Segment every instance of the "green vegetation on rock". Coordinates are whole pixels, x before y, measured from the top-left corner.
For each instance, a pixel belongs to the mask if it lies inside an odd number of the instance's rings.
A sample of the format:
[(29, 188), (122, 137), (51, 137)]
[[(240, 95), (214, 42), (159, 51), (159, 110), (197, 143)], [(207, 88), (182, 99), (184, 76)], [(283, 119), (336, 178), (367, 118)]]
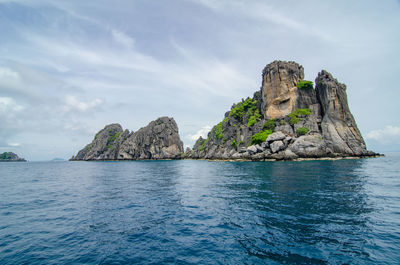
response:
[(255, 100), (253, 101), (250, 97), (243, 102), (238, 103), (234, 108), (230, 111), (229, 116), (231, 116), (237, 119), (241, 120), (249, 109), (253, 109), (253, 113), (257, 107), (257, 100)]
[(255, 110), (252, 114), (252, 109), (249, 109), (248, 114), (248, 120), (247, 127), (250, 127), (256, 124), (257, 122), (261, 117), (261, 115), (259, 109), (255, 109)]
[(264, 123), (263, 128), (263, 130), (269, 130), (274, 131), (276, 124), (275, 126), (276, 119), (269, 119), (268, 121)]
[(232, 143), (232, 145), (236, 150), (237, 148), (237, 143), (235, 138)]
[(260, 144), (264, 142), (266, 142), (265, 141), (269, 135), (273, 133), (273, 131), (271, 130), (263, 130), (253, 135), (251, 139), (250, 145), (256, 144)]
[(312, 81), (302, 80), (303, 81), (299, 81), (297, 84), (297, 87), (300, 89), (308, 90), (313, 88), (313, 83)]
[(243, 122), (244, 117), (247, 116), (247, 125), (248, 127), (252, 126), (257, 123), (257, 122), (261, 117), (260, 111), (257, 107), (257, 100), (254, 100), (250, 98), (247, 98), (246, 100), (235, 105), (231, 110), (229, 114), (229, 116), (234, 118), (239, 121)]
[(301, 121), (301, 118), (298, 116), (310, 115), (311, 113), (311, 109), (307, 108), (303, 109), (297, 109), (288, 115), (290, 118), (289, 123), (292, 125), (296, 124)]
[(208, 137), (207, 139), (203, 141), (203, 142), (199, 148), (200, 151), (203, 151), (205, 148), (205, 144), (209, 141)]
[(13, 158), (11, 154), (12, 153), (6, 152), (5, 152), (1, 154), (0, 157), (1, 160), (8, 160)]
[(109, 149), (108, 145), (109, 146), (110, 145), (117, 139), (121, 136), (121, 132), (114, 134), (112, 130), (109, 131), (109, 136), (107, 140), (107, 149)]
[(5, 152), (1, 154), (0, 155), (0, 161), (26, 161), (25, 159), (21, 158), (18, 157), (18, 155), (12, 152)]
[(221, 122), (217, 124), (213, 129), (215, 133), (216, 138), (219, 139), (223, 138), (222, 127), (222, 122)]
[[(250, 127), (254, 125), (260, 120), (262, 116), (260, 113), (260, 111), (257, 106), (258, 101), (250, 98), (247, 98), (245, 101), (238, 103), (233, 107), (229, 113), (229, 117), (233, 117), (234, 118), (240, 122), (244, 121), (245, 117), (247, 117), (247, 127)], [(226, 117), (223, 122), (227, 122), (228, 117)], [(236, 127), (236, 123), (231, 126)]]
[(309, 132), (309, 128), (305, 127), (299, 127), (296, 131), (297, 135), (300, 136), (307, 134)]
[(196, 141), (195, 145), (201, 144), (199, 143), (204, 139), (200, 138)]
[(286, 121), (284, 120), (280, 120), (280, 125), (286, 125)]

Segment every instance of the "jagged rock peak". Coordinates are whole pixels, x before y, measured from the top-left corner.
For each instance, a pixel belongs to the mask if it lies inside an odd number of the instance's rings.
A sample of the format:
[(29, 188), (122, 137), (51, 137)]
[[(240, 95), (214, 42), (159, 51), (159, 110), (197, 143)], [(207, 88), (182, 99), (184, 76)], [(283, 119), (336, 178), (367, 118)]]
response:
[(123, 144), (120, 149), (118, 155), (118, 159), (126, 160), (137, 159), (179, 159), (184, 151), (183, 147), (183, 143), (180, 139), (177, 124), (173, 118), (165, 117), (161, 117), (151, 122), (145, 127), (140, 129), (135, 133), (130, 135)]
[(324, 70), (318, 74), (316, 81), (316, 91), (319, 103), (320, 102), (323, 118), (321, 125), (322, 133), (329, 149), (334, 153), (340, 153), (356, 155), (357, 156), (367, 154), (365, 143), (357, 126), (354, 118), (349, 109), (345, 85), (338, 82), (331, 74)]
[(297, 108), (308, 106), (315, 103), (316, 101), (314, 90), (300, 90), (296, 87), (298, 82), (304, 79), (304, 68), (296, 62), (274, 61), (265, 67), (262, 72), (262, 83), (261, 92), (262, 104), (261, 106), (263, 115), (267, 118), (278, 118), (283, 117), (291, 113)]
[(161, 117), (149, 123), (147, 126), (140, 129), (136, 132), (123, 131), (121, 125), (117, 124), (112, 124), (105, 126), (105, 128), (98, 132), (92, 142), (80, 151), (70, 160), (125, 160), (148, 159), (175, 159), (179, 158), (183, 152), (183, 144), (179, 137), (177, 124), (173, 118), (165, 117)]
[(279, 71), (281, 69), (287, 71), (291, 75), (297, 75), (298, 79), (303, 79), (304, 77), (304, 70), (303, 66), (302, 66), (296, 62), (292, 61), (284, 61), (276, 60), (266, 65), (263, 70), (262, 73), (263, 76), (269, 73), (275, 73)]
[(122, 125), (115, 123), (106, 125), (106, 126), (96, 134), (92, 142), (86, 146), (86, 147), (79, 151), (77, 155), (70, 160), (112, 160), (116, 157), (121, 134), (123, 133)]

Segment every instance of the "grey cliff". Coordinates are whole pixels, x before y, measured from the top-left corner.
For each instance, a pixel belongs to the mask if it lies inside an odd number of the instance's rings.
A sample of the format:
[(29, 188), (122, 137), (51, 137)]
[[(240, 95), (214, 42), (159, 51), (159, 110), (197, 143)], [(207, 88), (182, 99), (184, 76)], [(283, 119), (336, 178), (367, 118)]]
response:
[(182, 142), (179, 136), (177, 124), (173, 118), (165, 117), (161, 117), (135, 132), (124, 131), (120, 124), (110, 124), (96, 134), (94, 140), (70, 159), (74, 161), (79, 160), (132, 160), (155, 159), (180, 159), (184, 151)]

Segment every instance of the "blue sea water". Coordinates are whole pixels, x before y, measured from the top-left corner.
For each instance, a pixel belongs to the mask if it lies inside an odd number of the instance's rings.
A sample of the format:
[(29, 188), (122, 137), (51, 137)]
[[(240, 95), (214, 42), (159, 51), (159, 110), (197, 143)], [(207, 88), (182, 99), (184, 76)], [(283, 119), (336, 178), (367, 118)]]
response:
[(394, 153), (382, 158), (353, 160), (288, 162), (237, 162), (171, 161), (93, 162), (50, 162), (0, 163), (0, 264), (203, 264), (400, 264), (400, 155)]

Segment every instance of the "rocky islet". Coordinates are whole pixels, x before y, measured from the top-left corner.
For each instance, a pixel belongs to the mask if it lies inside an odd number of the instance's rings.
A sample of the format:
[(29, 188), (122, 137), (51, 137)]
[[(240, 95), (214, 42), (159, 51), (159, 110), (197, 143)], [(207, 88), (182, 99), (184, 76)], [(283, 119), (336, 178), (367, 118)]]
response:
[(23, 158), (21, 158), (16, 154), (12, 152), (2, 152), (4, 153), (0, 154), (0, 162), (25, 162), (27, 161)]
[(159, 159), (181, 159), (183, 152), (183, 143), (180, 139), (178, 131), (178, 126), (173, 118), (165, 117), (161, 117), (151, 122), (147, 126), (142, 128), (135, 132), (129, 132), (129, 130), (123, 130), (120, 124), (110, 124), (96, 134), (92, 142), (78, 152), (78, 154), (69, 160), (79, 160), (136, 160)]
[(183, 159), (240, 160), (294, 160), (324, 158), (361, 157), (370, 157), (379, 155), (366, 149), (365, 143), (357, 126), (354, 118), (349, 109), (345, 85), (337, 81), (331, 74), (324, 70), (319, 73), (315, 80), (315, 89), (312, 81), (304, 80), (304, 68), (296, 62), (274, 61), (266, 66), (262, 72), (262, 84), (260, 90), (255, 92), (252, 98), (247, 98), (232, 106), (230, 111), (226, 112), (223, 121), (213, 127), (205, 140), (201, 136), (196, 142), (192, 149), (183, 150), (183, 144), (179, 136), (177, 124), (173, 118), (161, 117), (135, 132), (124, 131), (120, 124), (110, 124), (97, 133), (93, 141), (70, 160), (131, 160), (154, 159)]
[(186, 153), (186, 157), (195, 159), (250, 160), (289, 160), (313, 158), (368, 157), (379, 155), (368, 150), (348, 106), (346, 90), (346, 86), (338, 82), (331, 74), (324, 70), (320, 72), (315, 80), (315, 89), (311, 81), (304, 80), (304, 68), (296, 62), (274, 61), (266, 66), (262, 72), (262, 82), (261, 89), (254, 93), (253, 97), (245, 99), (238, 103), (233, 105), (230, 111), (226, 112), (223, 121), (214, 127), (208, 135), (207, 139), (199, 138), (193, 148)]

